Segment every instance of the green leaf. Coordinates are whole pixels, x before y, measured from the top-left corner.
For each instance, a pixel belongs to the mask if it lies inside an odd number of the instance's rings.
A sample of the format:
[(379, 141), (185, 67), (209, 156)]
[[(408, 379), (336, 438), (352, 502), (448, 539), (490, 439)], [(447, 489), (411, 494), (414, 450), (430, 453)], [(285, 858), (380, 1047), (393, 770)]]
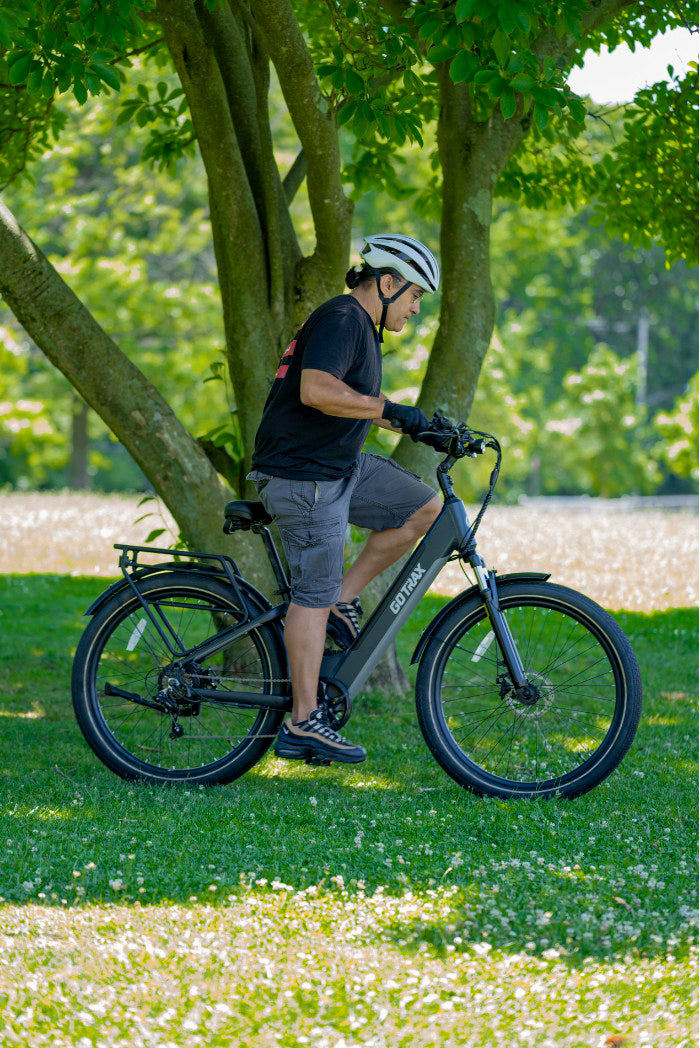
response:
[(34, 63), (34, 59), (32, 54), (28, 53), (15, 60), (9, 67), (9, 77), (11, 85), (17, 85), (23, 83), (27, 77)]
[(49, 100), (55, 94), (55, 83), (53, 78), (47, 70), (43, 78), (41, 86), (41, 93), (44, 99)]
[(530, 92), (535, 100), (544, 106), (551, 107), (557, 104), (559, 97), (558, 92), (551, 88), (547, 88), (538, 85), (531, 87)]
[(508, 120), (514, 115), (516, 108), (516, 101), (514, 92), (508, 88), (500, 97), (500, 108), (504, 119)]
[(483, 85), (488, 83), (499, 75), (498, 71), (493, 69), (482, 69), (473, 77), (476, 84)]
[(364, 92), (365, 86), (365, 82), (353, 68), (349, 68), (345, 70), (344, 76), (345, 84), (349, 92), (356, 95)]
[(343, 104), (338, 112), (337, 117), (338, 126), (342, 126), (348, 122), (354, 115), (357, 108), (357, 101), (352, 100)]
[(509, 35), (515, 31), (518, 26), (518, 22), (517, 18), (518, 10), (516, 5), (510, 3), (505, 0), (501, 0), (498, 6), (498, 15), (499, 21), (504, 32)]
[(460, 27), (459, 31), (462, 42), (469, 50), (475, 42), (475, 33), (473, 25), (470, 23), (463, 23)]
[(161, 535), (165, 533), (166, 528), (156, 528), (151, 531), (146, 537), (145, 542), (149, 543), (153, 541)]
[(98, 76), (101, 80), (118, 92), (121, 86), (119, 78), (114, 69), (100, 62), (93, 61), (90, 67)]
[(511, 52), (511, 43), (507, 36), (499, 29), (493, 35), (491, 43), (499, 63), (500, 67), (505, 67), (509, 56)]
[(11, 54), (7, 60), (8, 67), (12, 67), (19, 62), (32, 57), (32, 52), (27, 49), (19, 49)]
[(537, 128), (542, 131), (546, 127), (548, 120), (548, 109), (536, 101), (534, 108), (534, 121)]
[(476, 0), (458, 0), (455, 12), (456, 21), (459, 23), (463, 22), (470, 17), (476, 4)]
[(529, 74), (525, 72), (520, 72), (511, 80), (511, 86), (514, 90), (523, 91), (530, 91), (535, 83), (533, 77)]
[(87, 99), (87, 89), (86, 85), (82, 80), (76, 79), (73, 85), (73, 93), (76, 99), (81, 105), (85, 103)]
[(433, 18), (426, 22), (422, 27), (419, 33), (419, 38), (424, 40), (430, 38), (438, 30), (442, 30), (442, 22)]
[(585, 104), (579, 98), (569, 98), (568, 104), (571, 114), (578, 124), (582, 124), (585, 122), (586, 112)]
[(489, 95), (494, 98), (500, 98), (509, 87), (508, 82), (500, 76), (496, 76), (487, 84), (487, 90)]
[(517, 20), (520, 28), (523, 33), (529, 33), (531, 29), (531, 21), (529, 15), (519, 7), (517, 15)]
[(40, 64), (36, 63), (35, 68), (33, 68), (28, 78), (27, 83), (28, 90), (33, 93), (39, 92), (43, 80), (44, 72)]
[(452, 62), (450, 66), (450, 77), (455, 84), (469, 81), (473, 76), (474, 72), (479, 68), (479, 60), (471, 51), (462, 50), (457, 55)]
[(450, 58), (455, 54), (456, 48), (445, 44), (431, 46), (427, 53), (428, 60), (435, 65), (445, 61)]

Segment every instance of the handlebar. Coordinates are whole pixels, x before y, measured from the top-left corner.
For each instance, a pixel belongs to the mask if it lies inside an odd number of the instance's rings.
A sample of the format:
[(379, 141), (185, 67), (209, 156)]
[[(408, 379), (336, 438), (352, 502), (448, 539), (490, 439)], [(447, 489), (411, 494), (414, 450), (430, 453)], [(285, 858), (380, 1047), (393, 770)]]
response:
[(418, 434), (418, 440), (432, 447), (437, 451), (446, 453), (455, 461), (463, 457), (470, 457), (474, 458), (485, 453), (487, 447), (497, 444), (491, 435), (472, 430), (464, 423), (455, 423), (443, 415), (435, 412), (429, 429)]
[(502, 454), (499, 442), (492, 434), (470, 429), (465, 423), (455, 423), (445, 416), (435, 412), (428, 430), (418, 434), (418, 440), (427, 444), (439, 452), (447, 455), (437, 468), (437, 476), (441, 489), (446, 497), (453, 495), (452, 487), (449, 471), (458, 460), (464, 457), (476, 457), (484, 453), (488, 447), (496, 453), (496, 461), (491, 473), (488, 489), (476, 518), (471, 526), (471, 536), (475, 535), (491, 499), (499, 474)]

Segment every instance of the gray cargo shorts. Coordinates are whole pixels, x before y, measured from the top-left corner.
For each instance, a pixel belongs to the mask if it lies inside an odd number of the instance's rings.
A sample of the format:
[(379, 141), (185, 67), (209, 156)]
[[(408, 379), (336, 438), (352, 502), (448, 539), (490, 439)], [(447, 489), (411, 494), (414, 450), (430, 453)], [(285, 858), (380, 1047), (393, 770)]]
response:
[(314, 608), (331, 607), (339, 599), (343, 576), (344, 544), (347, 523), (378, 532), (402, 526), (419, 509), (437, 494), (417, 476), (386, 458), (362, 452), (350, 476), (336, 480), (297, 480), (273, 476), (254, 470), (247, 476), (255, 485), (263, 505), (278, 526), (290, 570), (292, 599), (298, 605)]

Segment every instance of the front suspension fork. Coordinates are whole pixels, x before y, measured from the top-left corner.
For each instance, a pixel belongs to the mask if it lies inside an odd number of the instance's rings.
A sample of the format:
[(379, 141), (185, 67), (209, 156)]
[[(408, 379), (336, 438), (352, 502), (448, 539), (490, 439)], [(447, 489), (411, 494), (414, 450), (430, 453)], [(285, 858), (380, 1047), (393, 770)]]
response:
[(495, 636), (501, 651), (510, 677), (515, 689), (525, 689), (529, 687), (524, 667), (508, 624), (504, 615), (500, 608), (496, 583), (496, 574), (493, 570), (487, 572), (481, 558), (474, 558), (471, 563), (476, 576), (479, 589)]

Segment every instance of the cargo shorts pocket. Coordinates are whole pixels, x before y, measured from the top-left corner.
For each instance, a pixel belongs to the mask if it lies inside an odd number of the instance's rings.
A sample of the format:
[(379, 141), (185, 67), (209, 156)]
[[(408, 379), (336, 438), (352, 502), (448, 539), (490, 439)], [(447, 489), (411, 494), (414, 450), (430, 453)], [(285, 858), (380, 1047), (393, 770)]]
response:
[(317, 482), (313, 480), (291, 480), (289, 490), (290, 496), (292, 503), (297, 505), (302, 511), (310, 512), (314, 507), (318, 499), (319, 493), (319, 486)]
[(280, 534), (289, 566), (292, 599), (295, 603), (308, 607), (327, 607), (333, 605), (339, 597), (343, 574), (344, 524), (341, 518), (312, 524), (306, 523), (285, 524), (280, 526)]

